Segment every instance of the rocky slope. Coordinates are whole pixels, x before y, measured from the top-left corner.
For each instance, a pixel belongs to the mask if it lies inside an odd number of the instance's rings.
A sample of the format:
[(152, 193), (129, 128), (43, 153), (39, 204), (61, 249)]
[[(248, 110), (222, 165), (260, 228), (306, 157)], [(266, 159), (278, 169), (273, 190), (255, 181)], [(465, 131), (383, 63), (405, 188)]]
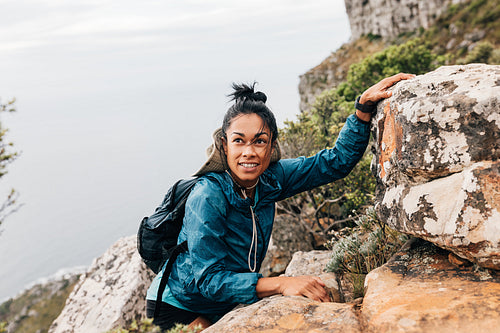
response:
[[(344, 303), (333, 302), (321, 303), (301, 297), (291, 297), (275, 296), (264, 299), (254, 304), (234, 310), (203, 332), (337, 332), (440, 332), (487, 332), (500, 326), (500, 306), (498, 302), (500, 295), (500, 276), (487, 270), (474, 268), (473, 266), (454, 266), (448, 259), (449, 253), (425, 241), (413, 239), (385, 265), (369, 273), (365, 285), (365, 297), (352, 302)], [(315, 270), (316, 265), (301, 265), (301, 273), (306, 274)]]
[(82, 268), (76, 268), (69, 271), (63, 272), (59, 272), (54, 276), (48, 278), (38, 282), (23, 291), (17, 296), (6, 301), (0, 305), (0, 322), (7, 323), (6, 328), (8, 333), (25, 332), (37, 332), (42, 333), (47, 331), (52, 322), (59, 314), (64, 307), (65, 301), (75, 285), (78, 281), (80, 275), (84, 272)]

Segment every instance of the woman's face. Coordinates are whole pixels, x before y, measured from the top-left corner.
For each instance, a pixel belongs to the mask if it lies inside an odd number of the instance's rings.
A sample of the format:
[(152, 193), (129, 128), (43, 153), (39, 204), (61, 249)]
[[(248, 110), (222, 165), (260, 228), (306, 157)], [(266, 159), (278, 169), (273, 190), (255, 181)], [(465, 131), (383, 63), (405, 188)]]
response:
[(270, 129), (264, 123), (260, 116), (254, 113), (246, 114), (235, 117), (226, 131), (227, 141), (223, 139), (223, 145), (229, 168), (234, 179), (242, 186), (249, 187), (255, 184), (259, 176), (266, 170), (270, 163), (272, 150)]

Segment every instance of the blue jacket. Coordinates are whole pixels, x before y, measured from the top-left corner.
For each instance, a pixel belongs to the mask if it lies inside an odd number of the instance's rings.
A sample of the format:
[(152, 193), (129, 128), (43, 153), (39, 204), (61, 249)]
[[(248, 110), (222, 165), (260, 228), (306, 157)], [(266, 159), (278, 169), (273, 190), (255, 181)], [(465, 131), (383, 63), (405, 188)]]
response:
[[(234, 191), (232, 178), (226, 173), (209, 173), (200, 178), (190, 194), (187, 202), (183, 226), (178, 239), (179, 243), (187, 239), (188, 252), (181, 253), (174, 264), (163, 299), (167, 303), (202, 314), (219, 315), (226, 313), (239, 303), (249, 304), (259, 300), (256, 293), (256, 284), (262, 274), (250, 272), (247, 261), (252, 235), (252, 220), (250, 206), (253, 206), (257, 224), (258, 237), (257, 258), (257, 273), (265, 256), (272, 231), (276, 202), (306, 190), (328, 183), (346, 176), (361, 158), (366, 148), (370, 133), (368, 124), (359, 120), (355, 115), (350, 115), (340, 134), (334, 148), (321, 151), (309, 158), (284, 159), (270, 165), (260, 177), (254, 202), (249, 198), (243, 199)], [(155, 300), (161, 273), (153, 281), (148, 293), (147, 299)]]

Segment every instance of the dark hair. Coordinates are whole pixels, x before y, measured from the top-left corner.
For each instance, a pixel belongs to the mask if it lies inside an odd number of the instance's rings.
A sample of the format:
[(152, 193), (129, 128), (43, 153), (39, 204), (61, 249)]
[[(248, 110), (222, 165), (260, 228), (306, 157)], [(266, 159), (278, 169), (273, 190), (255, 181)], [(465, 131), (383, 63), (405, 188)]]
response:
[(222, 129), (223, 136), (226, 137), (226, 131), (230, 126), (233, 119), (239, 115), (256, 113), (262, 119), (264, 123), (269, 129), (271, 133), (271, 143), (274, 144), (278, 137), (278, 131), (274, 115), (266, 105), (267, 98), (265, 94), (259, 91), (255, 92), (254, 89), (256, 82), (251, 85), (233, 83), (232, 86), (234, 92), (228, 95), (234, 103), (228, 110), (225, 115), (223, 120)]

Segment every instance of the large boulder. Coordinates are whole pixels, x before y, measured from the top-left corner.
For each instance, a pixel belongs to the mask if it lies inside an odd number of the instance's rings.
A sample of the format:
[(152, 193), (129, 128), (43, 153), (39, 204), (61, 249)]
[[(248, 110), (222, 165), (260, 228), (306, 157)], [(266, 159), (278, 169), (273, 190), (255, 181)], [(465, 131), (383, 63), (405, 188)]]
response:
[(448, 259), (449, 252), (421, 239), (413, 239), (386, 264), (370, 272), (365, 279), (365, 294), (361, 311), (366, 332), (423, 332), (427, 333), (484, 332), (492, 332), (500, 328), (500, 275), (494, 271), (490, 272), (486, 269), (478, 269), (471, 265), (463, 267), (453, 266)]
[(462, 66), (445, 66), (427, 74), (397, 84), (393, 89), (393, 95), (378, 106), (378, 113), (374, 119), (375, 157), (372, 165), (377, 178), (377, 212), (381, 219), (397, 230), (432, 242), (484, 267), (500, 270), (500, 66), (473, 64)]
[(100, 257), (94, 260), (87, 273), (81, 276), (80, 281), (70, 295), (62, 312), (49, 329), (49, 333), (101, 333), (120, 326), (129, 326), (133, 320), (139, 320), (145, 317), (145, 300), (146, 292), (154, 275), (143, 263), (137, 251), (135, 236), (130, 236), (119, 240), (113, 245)]

